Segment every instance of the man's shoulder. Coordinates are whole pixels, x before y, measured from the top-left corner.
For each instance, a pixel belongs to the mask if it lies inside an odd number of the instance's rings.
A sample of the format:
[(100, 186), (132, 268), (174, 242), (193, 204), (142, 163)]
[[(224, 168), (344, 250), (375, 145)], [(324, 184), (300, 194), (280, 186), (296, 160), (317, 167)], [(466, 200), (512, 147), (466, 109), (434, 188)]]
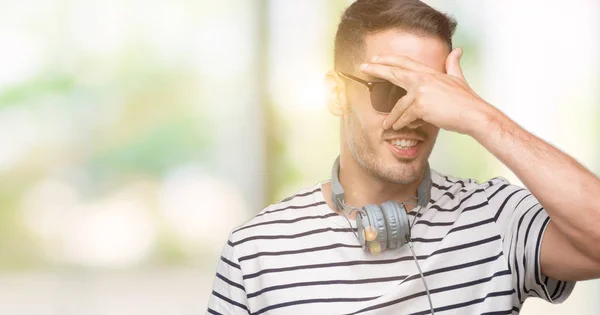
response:
[[(476, 179), (472, 178), (459, 177), (445, 174), (432, 170), (432, 179), (433, 185), (432, 194), (432, 198), (444, 196), (444, 194), (461, 195), (463, 198), (479, 192), (487, 199), (503, 199), (516, 193), (523, 194), (531, 194), (526, 187), (511, 183), (508, 179), (502, 176), (496, 176), (484, 181), (480, 181)], [(498, 196), (498, 198), (493, 197)]]
[(448, 174), (432, 169), (431, 172), (432, 179), (434, 183), (447, 185), (450, 184), (456, 184), (465, 187), (474, 185), (479, 186), (485, 185), (486, 186), (504, 185), (506, 184), (510, 185), (510, 183), (505, 177), (499, 176), (494, 177), (484, 181), (480, 181), (474, 178), (466, 177), (461, 177)]
[(481, 192), (492, 193), (500, 188), (520, 189), (521, 187), (512, 184), (505, 178), (501, 176), (497, 176), (484, 181), (473, 178), (455, 176), (432, 170), (431, 173), (434, 196), (436, 191), (440, 195), (447, 194), (449, 193), (455, 195), (468, 195), (475, 192)]
[(478, 189), (480, 185), (481, 185), (479, 181), (473, 178), (460, 177), (447, 174), (435, 170), (431, 170), (431, 176), (433, 189), (439, 191), (445, 191), (455, 193), (457, 193), (461, 191), (464, 192)]
[(298, 190), (277, 202), (270, 204), (257, 214), (254, 218), (258, 218), (260, 217), (274, 219), (276, 218), (293, 216), (297, 215), (299, 211), (294, 211), (292, 210), (307, 209), (326, 204), (322, 195), (322, 183), (320, 182), (308, 187), (306, 187)]
[[(284, 222), (288, 220), (296, 220), (301, 217), (313, 213), (315, 208), (326, 204), (322, 195), (322, 183), (320, 182), (311, 186), (297, 190), (293, 193), (277, 202), (270, 204), (241, 225), (239, 225), (232, 230), (232, 235), (239, 234), (247, 235), (252, 231), (258, 231), (257, 227), (272, 225), (278, 222)], [(242, 231), (246, 231), (243, 233), (237, 233)]]

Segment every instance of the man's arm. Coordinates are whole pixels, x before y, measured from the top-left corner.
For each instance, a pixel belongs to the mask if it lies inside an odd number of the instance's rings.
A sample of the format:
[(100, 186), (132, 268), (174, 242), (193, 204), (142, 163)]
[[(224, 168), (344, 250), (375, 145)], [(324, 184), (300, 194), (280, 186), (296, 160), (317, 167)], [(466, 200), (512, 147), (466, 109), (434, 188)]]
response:
[(551, 221), (543, 236), (541, 254), (541, 267), (544, 274), (557, 280), (582, 280), (600, 277), (600, 180), (571, 157), (523, 129), (499, 111), (490, 111), (482, 115), (473, 126), (471, 135), (515, 174), (532, 193), (549, 214)]
[(224, 247), (219, 261), (217, 267), (216, 275), (214, 279), (213, 288), (211, 295), (208, 302), (207, 314), (219, 315), (220, 314), (236, 314), (243, 315), (250, 314), (243, 278), (241, 267), (232, 242), (231, 233), (227, 243)]

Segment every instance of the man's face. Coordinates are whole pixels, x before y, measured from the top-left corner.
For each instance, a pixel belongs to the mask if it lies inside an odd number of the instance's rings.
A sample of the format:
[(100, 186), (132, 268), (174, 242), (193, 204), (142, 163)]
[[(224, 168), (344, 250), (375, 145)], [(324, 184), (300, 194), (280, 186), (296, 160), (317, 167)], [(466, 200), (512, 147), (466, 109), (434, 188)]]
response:
[[(357, 162), (364, 170), (377, 178), (396, 184), (410, 184), (420, 179), (432, 150), (440, 128), (420, 120), (415, 122), (404, 128), (396, 131), (392, 129), (384, 130), (382, 125), (387, 115), (375, 111), (371, 104), (369, 92), (364, 85), (345, 79), (349, 111), (343, 116), (342, 140)], [(374, 55), (403, 55), (411, 58), (441, 72), (445, 72), (445, 62), (450, 48), (442, 41), (433, 37), (423, 37), (395, 30), (389, 30), (365, 36), (365, 43), (366, 49), (363, 62), (368, 63)], [(381, 79), (367, 76), (358, 70), (360, 64), (356, 64), (354, 75), (369, 81), (381, 81)]]

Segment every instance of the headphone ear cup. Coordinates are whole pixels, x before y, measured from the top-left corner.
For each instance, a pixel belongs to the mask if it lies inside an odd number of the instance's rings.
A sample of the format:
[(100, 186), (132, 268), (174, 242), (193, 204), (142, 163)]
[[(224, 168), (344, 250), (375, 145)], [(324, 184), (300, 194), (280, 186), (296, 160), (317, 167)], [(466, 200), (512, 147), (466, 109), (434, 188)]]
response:
[(387, 230), (388, 248), (394, 249), (399, 248), (406, 244), (409, 237), (410, 239), (410, 229), (408, 217), (404, 206), (396, 202), (390, 201), (386, 201), (380, 206), (385, 217), (385, 221)]
[(400, 220), (396, 205), (392, 202), (388, 201), (381, 204), (381, 208), (384, 215), (386, 226), (388, 244), (388, 248), (392, 249), (396, 249), (398, 247), (399, 239), (399, 228)]
[(368, 204), (363, 207), (363, 209), (366, 213), (371, 227), (375, 228), (377, 233), (377, 237), (374, 241), (380, 243), (380, 250), (382, 251), (387, 248), (388, 241), (387, 236), (385, 219), (381, 209), (378, 205)]

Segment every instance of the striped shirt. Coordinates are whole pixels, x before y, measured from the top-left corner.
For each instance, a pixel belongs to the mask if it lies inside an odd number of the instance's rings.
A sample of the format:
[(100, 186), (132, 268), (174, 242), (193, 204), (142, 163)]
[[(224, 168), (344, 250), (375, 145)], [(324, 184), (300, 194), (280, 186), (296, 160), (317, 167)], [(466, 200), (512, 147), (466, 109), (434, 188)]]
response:
[[(250, 220), (232, 231), (222, 252), (206, 314), (430, 314), (430, 309), (426, 292), (408, 245), (395, 250), (387, 250), (376, 256), (362, 250), (347, 220), (328, 207), (321, 191), (322, 182), (266, 208)], [(526, 297), (538, 297), (553, 303), (560, 303), (570, 295), (575, 283), (554, 280), (541, 273), (540, 251), (543, 234), (550, 220), (549, 216), (530, 191), (509, 183), (506, 179), (497, 176), (486, 183), (446, 176), (431, 169), (432, 184), (431, 200), (418, 215), (414, 210), (409, 213), (410, 220), (419, 216), (411, 232), (414, 248), (431, 294), (434, 311), (446, 314), (518, 314)], [(350, 221), (354, 230), (356, 221)]]

